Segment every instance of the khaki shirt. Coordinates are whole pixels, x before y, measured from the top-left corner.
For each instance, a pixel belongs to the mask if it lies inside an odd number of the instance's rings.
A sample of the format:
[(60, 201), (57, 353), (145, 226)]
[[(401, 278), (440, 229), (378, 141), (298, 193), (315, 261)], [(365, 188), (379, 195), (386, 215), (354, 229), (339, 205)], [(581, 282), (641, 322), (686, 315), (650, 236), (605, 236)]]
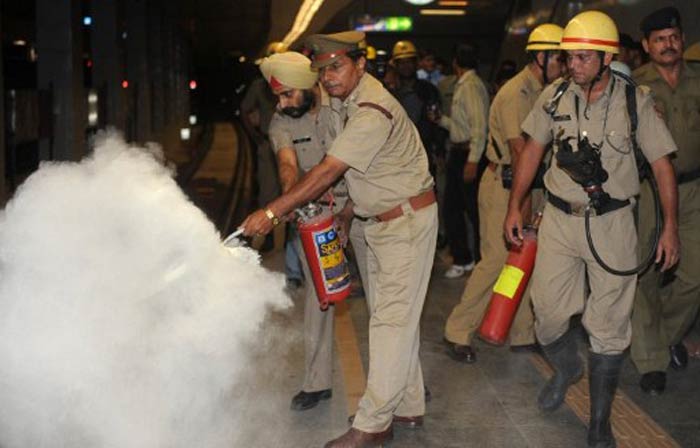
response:
[[(298, 118), (293, 118), (278, 110), (272, 118), (269, 130), (270, 139), (274, 153), (284, 148), (289, 148), (295, 151), (300, 176), (304, 174), (321, 162), (331, 144), (336, 137), (342, 126), (339, 111), (332, 109), (330, 98), (324, 89), (320, 87), (321, 93), (321, 103), (317, 112), (308, 112)], [(333, 192), (337, 200), (348, 197), (346, 182), (342, 179), (333, 186)]]
[(345, 173), (351, 199), (355, 202), (355, 213), (362, 217), (372, 217), (384, 212), (433, 187), (433, 179), (428, 170), (428, 160), (417, 130), (397, 100), (372, 75), (364, 74), (358, 85), (344, 101), (333, 99), (334, 104), (339, 104), (341, 112), (346, 118), (344, 128), (334, 141), (328, 153), (351, 167)]
[(440, 120), (440, 125), (449, 131), (451, 143), (469, 143), (468, 162), (478, 163), (485, 150), (488, 127), (488, 121), (490, 97), (486, 86), (473, 69), (467, 71), (457, 80), (451, 105), (451, 112), (449, 116), (443, 115)]
[[(590, 106), (587, 119), (585, 115), (587, 93), (572, 82), (562, 97), (556, 110), (552, 116), (544, 111), (543, 106), (554, 94), (560, 82), (556, 82), (544, 89), (522, 126), (522, 130), (542, 145), (546, 145), (563, 129), (562, 140), (567, 137), (574, 137), (570, 142), (574, 151), (578, 150), (577, 136), (585, 132), (593, 145), (601, 144), (601, 158), (603, 167), (610, 175), (602, 188), (615, 199), (627, 199), (639, 194), (639, 180), (630, 136), (625, 91), (626, 81), (613, 75), (602, 96)], [(677, 150), (669, 131), (654, 109), (653, 98), (638, 87), (636, 91), (638, 116), (637, 139), (642, 151), (650, 163)], [(582, 187), (576, 183), (553, 161), (545, 176), (545, 185), (548, 191), (571, 203), (588, 203), (588, 198)], [(575, 97), (579, 97), (579, 113), (577, 118)], [(555, 142), (552, 149), (556, 152), (558, 148)]]
[[(543, 86), (527, 66), (504, 84), (496, 95), (491, 105), (489, 116), (489, 139), (486, 154), (489, 161), (499, 164), (511, 164), (511, 156), (508, 144), (508, 140), (516, 139), (522, 135), (521, 125), (532, 109), (535, 102), (542, 91)], [(500, 157), (493, 144), (494, 140), (498, 147)]]
[(259, 114), (260, 120), (259, 126), (261, 131), (267, 135), (272, 117), (276, 110), (277, 100), (276, 96), (271, 92), (266, 81), (262, 78), (255, 78), (249, 87), (240, 105), (242, 113), (249, 113), (257, 110)]
[(670, 131), (678, 147), (678, 151), (672, 161), (677, 174), (700, 169), (700, 68), (694, 68), (684, 63), (678, 85), (674, 91), (661, 76), (652, 63), (648, 63), (638, 69), (634, 73), (635, 80), (641, 85), (645, 85), (649, 87), (657, 107)]

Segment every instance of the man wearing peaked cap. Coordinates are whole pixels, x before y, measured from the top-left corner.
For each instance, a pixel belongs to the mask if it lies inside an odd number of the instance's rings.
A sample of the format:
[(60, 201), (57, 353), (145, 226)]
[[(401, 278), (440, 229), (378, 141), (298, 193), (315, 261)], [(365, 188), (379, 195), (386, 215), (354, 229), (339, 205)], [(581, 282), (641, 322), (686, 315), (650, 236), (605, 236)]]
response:
[[(331, 107), (329, 95), (317, 84), (318, 72), (310, 68), (311, 61), (300, 53), (288, 52), (274, 55), (263, 60), (259, 68), (280, 102), (270, 124), (270, 140), (278, 162), (278, 173), (283, 193), (288, 192), (301, 176), (321, 162), (341, 126), (338, 112)], [(301, 391), (293, 397), (291, 404), (293, 410), (303, 411), (315, 407), (320, 401), (332, 397), (332, 387), (334, 308), (322, 311), (319, 306), (316, 292), (311, 281), (312, 276), (306, 258), (300, 256), (304, 275), (307, 280), (304, 307), (304, 327), (305, 373)], [(341, 179), (332, 186), (335, 213), (343, 209), (348, 198), (347, 184)], [(364, 255), (366, 248), (361, 232), (362, 223), (353, 223), (349, 237), (356, 255)], [(290, 224), (290, 247), (295, 249), (297, 254), (304, 254), (295, 224)], [(365, 279), (366, 265), (359, 263), (360, 278)], [(358, 256), (358, 262), (364, 260), (364, 256)]]
[[(634, 72), (635, 81), (650, 88), (656, 102), (656, 106), (678, 147), (678, 151), (672, 161), (678, 181), (678, 218), (681, 249), (680, 261), (672, 275), (663, 275), (651, 269), (640, 276), (632, 318), (633, 339), (630, 352), (632, 360), (641, 374), (640, 386), (646, 393), (659, 394), (665, 390), (667, 366), (679, 370), (684, 369), (688, 361), (688, 355), (682, 339), (694, 320), (700, 306), (700, 278), (697, 274), (700, 257), (700, 241), (697, 237), (700, 224), (700, 71), (683, 62), (684, 39), (680, 14), (676, 8), (668, 7), (653, 12), (642, 20), (640, 27), (644, 35), (642, 43), (651, 61)], [(639, 239), (643, 254), (652, 246), (654, 214), (652, 193), (648, 185), (643, 185), (639, 206)]]
[[(570, 81), (560, 80), (545, 88), (520, 128), (529, 138), (518, 158), (503, 231), (510, 244), (522, 245), (522, 225), (521, 206), (548, 145), (552, 141), (553, 161), (543, 176), (548, 200), (538, 232), (537, 258), (529, 287), (535, 315), (535, 333), (545, 355), (555, 372), (537, 397), (539, 409), (548, 413), (562, 406), (568, 387), (582, 378), (584, 366), (578, 354), (576, 333), (570, 326), (571, 316), (580, 314), (591, 345), (588, 354), (590, 413), (587, 441), (590, 448), (615, 448), (610, 417), (623, 361), (632, 336), (631, 316), (636, 287), (637, 243), (634, 218), (634, 199), (641, 189), (633, 144), (637, 143), (648, 161), (659, 188), (664, 221), (656, 256), (661, 270), (667, 270), (677, 264), (679, 253), (675, 176), (669, 157), (677, 148), (666, 126), (656, 113), (651, 95), (612, 72), (609, 67), (619, 47), (617, 27), (610, 17), (600, 11), (585, 11), (572, 18), (564, 29), (559, 49), (566, 50)], [(632, 115), (626, 113), (633, 103), (637, 123), (635, 134), (630, 125)], [(593, 190), (608, 195), (600, 202)], [(576, 163), (582, 155), (586, 157), (586, 164)], [(596, 166), (596, 176), (591, 175), (591, 166)], [(627, 103), (627, 96), (634, 96), (634, 102)], [(595, 248), (599, 258), (594, 257), (591, 247)]]
[(347, 223), (352, 217), (364, 221), (363, 236), (369, 248), (366, 255), (368, 290), (370, 356), (367, 386), (350, 429), (344, 435), (327, 443), (326, 448), (353, 448), (378, 446), (392, 439), (394, 423), (416, 427), (422, 424), (425, 405), (423, 378), (419, 357), (419, 321), (430, 277), (437, 234), (437, 207), (426, 155), (417, 130), (398, 101), (374, 78), (365, 72), (364, 33), (347, 32), (335, 34), (311, 36), (306, 43), (312, 50), (312, 67), (319, 69), (321, 84), (331, 96), (341, 115), (343, 126), (324, 158), (284, 195), (248, 217), (242, 225), (245, 234), (266, 233), (272, 229), (277, 216), (284, 216), (297, 206), (320, 195), (342, 175), (348, 184), (350, 199), (338, 218)]

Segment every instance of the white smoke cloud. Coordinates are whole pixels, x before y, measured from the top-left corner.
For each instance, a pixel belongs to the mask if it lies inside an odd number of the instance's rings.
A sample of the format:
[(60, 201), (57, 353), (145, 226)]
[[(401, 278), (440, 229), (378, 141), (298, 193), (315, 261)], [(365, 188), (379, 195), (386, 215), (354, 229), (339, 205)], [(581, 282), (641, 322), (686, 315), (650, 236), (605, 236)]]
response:
[(263, 270), (244, 249), (230, 250), (222, 245), (217, 230), (177, 187), (158, 149), (130, 147), (116, 136), (103, 136), (92, 154), (80, 163), (47, 163), (25, 181), (0, 217), (0, 444), (3, 448), (26, 447), (230, 447), (239, 435), (235, 420), (241, 417), (241, 404), (236, 398), (237, 379), (251, 376), (250, 341), (256, 337), (270, 306), (278, 310), (292, 305), (283, 291), (283, 276)]

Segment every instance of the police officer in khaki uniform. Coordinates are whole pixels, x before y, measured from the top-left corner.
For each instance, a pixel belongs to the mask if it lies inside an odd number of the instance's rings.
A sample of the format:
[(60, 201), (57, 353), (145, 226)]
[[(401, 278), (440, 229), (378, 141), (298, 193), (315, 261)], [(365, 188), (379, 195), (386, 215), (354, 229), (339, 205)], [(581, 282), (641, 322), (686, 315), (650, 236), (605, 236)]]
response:
[[(582, 322), (590, 338), (589, 363), (590, 418), (587, 444), (592, 447), (615, 447), (609, 418), (623, 358), (631, 338), (631, 316), (637, 275), (620, 276), (611, 274), (597, 262), (587, 241), (586, 223), (590, 223), (590, 234), (599, 257), (613, 269), (628, 270), (637, 264), (637, 242), (632, 204), (639, 191), (639, 179), (631, 139), (626, 94), (627, 82), (610, 72), (609, 65), (618, 49), (618, 33), (614, 22), (602, 12), (586, 11), (575, 16), (565, 27), (560, 48), (567, 51), (567, 64), (571, 81), (568, 85), (557, 82), (545, 89), (521, 127), (530, 137), (518, 161), (504, 226), (506, 238), (513, 244), (522, 244), (522, 203), (548, 144), (554, 138), (554, 160), (544, 177), (549, 200), (539, 229), (537, 258), (531, 286), (531, 294), (536, 320), (536, 335), (555, 373), (539, 394), (538, 405), (544, 411), (553, 411), (563, 403), (567, 387), (582, 378), (583, 369), (575, 338), (568, 326), (573, 315), (583, 313)], [(662, 270), (668, 269), (678, 261), (679, 249), (677, 226), (677, 191), (673, 167), (667, 155), (677, 149), (666, 126), (656, 113), (652, 98), (640, 89), (635, 89), (637, 125), (636, 138), (659, 186), (665, 222), (656, 256)], [(586, 298), (586, 278), (590, 292)]]
[[(655, 394), (664, 391), (666, 380), (666, 369), (669, 364), (676, 369), (686, 368), (689, 354), (681, 340), (695, 320), (700, 304), (700, 279), (698, 267), (700, 263), (700, 71), (683, 63), (683, 35), (679, 12), (673, 6), (654, 11), (641, 22), (641, 29), (644, 35), (642, 43), (651, 61), (634, 72), (634, 78), (638, 83), (649, 87), (657, 108), (667, 125), (678, 147), (678, 151), (672, 161), (678, 180), (679, 202), (679, 231), (681, 246), (680, 262), (669, 276), (650, 269), (641, 276), (632, 318), (633, 330), (631, 357), (642, 376), (640, 386), (646, 392)], [(653, 196), (647, 183), (641, 193), (639, 228), (641, 254), (649, 251), (653, 240), (654, 224)]]
[(419, 424), (425, 411), (423, 378), (419, 358), (419, 321), (430, 277), (437, 234), (437, 208), (427, 158), (417, 131), (396, 99), (373, 77), (365, 73), (364, 49), (361, 45), (365, 33), (345, 32), (310, 37), (308, 43), (313, 50), (313, 66), (319, 69), (322, 85), (339, 106), (345, 123), (322, 162), (311, 169), (290, 191), (247, 218), (242, 225), (247, 235), (269, 232), (277, 221), (296, 206), (320, 195), (343, 174), (348, 185), (350, 198), (344, 212), (365, 220), (364, 236), (368, 246), (367, 256), (370, 356), (367, 389), (359, 404), (352, 428), (339, 438), (327, 443), (326, 447), (363, 447), (380, 445), (393, 437), (393, 423)]
[[(289, 191), (299, 178), (322, 160), (341, 126), (339, 113), (331, 107), (329, 95), (317, 84), (318, 73), (310, 68), (311, 61), (305, 56), (294, 51), (269, 56), (260, 64), (260, 69), (272, 90), (279, 99), (278, 109), (270, 122), (270, 140), (278, 161), (278, 170), (283, 192)], [(302, 389), (292, 400), (291, 408), (295, 410), (305, 410), (315, 407), (321, 400), (331, 398), (334, 308), (321, 311), (313, 283), (309, 281), (306, 286), (304, 309), (305, 374)], [(333, 187), (332, 194), (335, 213), (343, 209), (348, 196), (347, 187), (341, 178)], [(349, 236), (356, 254), (365, 255), (366, 247), (361, 231), (362, 222), (353, 223)], [(292, 242), (299, 254), (304, 254), (300, 239), (297, 232)], [(301, 262), (305, 277), (311, 279), (311, 273), (306, 260), (302, 255)], [(365, 267), (363, 263), (359, 269), (361, 278), (365, 278)]]
[[(481, 233), (481, 259), (468, 280), (460, 303), (452, 310), (445, 327), (445, 338), (450, 344), (449, 354), (454, 360), (469, 363), (476, 361), (476, 355), (471, 345), (471, 340), (481, 321), (488, 305), (492, 289), (506, 260), (508, 253), (501, 230), (508, 203), (508, 191), (503, 184), (501, 174), (515, 162), (525, 143), (520, 127), (545, 85), (560, 77), (562, 69), (560, 61), (559, 45), (563, 29), (555, 24), (543, 24), (534, 29), (529, 36), (526, 48), (531, 62), (517, 75), (509, 80), (499, 91), (491, 105), (489, 119), (489, 140), (486, 153), (489, 163), (488, 168), (481, 177), (479, 189), (479, 214)], [(516, 314), (510, 334), (511, 351), (533, 350), (535, 341), (533, 326), (533, 318), (529, 296), (526, 292)]]

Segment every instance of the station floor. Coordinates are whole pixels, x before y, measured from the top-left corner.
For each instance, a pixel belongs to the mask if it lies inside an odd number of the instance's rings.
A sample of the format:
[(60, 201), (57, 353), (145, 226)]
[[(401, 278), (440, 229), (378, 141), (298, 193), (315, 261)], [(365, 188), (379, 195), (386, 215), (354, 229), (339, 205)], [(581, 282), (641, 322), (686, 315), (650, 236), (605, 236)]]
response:
[[(543, 415), (536, 407), (536, 395), (551, 373), (544, 359), (536, 354), (514, 354), (505, 347), (495, 347), (476, 341), (477, 363), (468, 365), (456, 362), (447, 357), (442, 328), (452, 308), (459, 301), (467, 278), (449, 280), (442, 277), (450, 262), (446, 252), (438, 251), (435, 255), (433, 274), (421, 321), (421, 358), (425, 381), (432, 394), (432, 400), (427, 405), (424, 427), (414, 430), (396, 427), (390, 447), (422, 448), (493, 447), (585, 447), (588, 400), (586, 377), (569, 390), (565, 406), (551, 414)], [(247, 423), (241, 429), (241, 436), (235, 446), (267, 448), (286, 447), (322, 447), (325, 442), (345, 432), (349, 426), (346, 418), (354, 412), (364, 389), (368, 358), (368, 315), (363, 296), (352, 297), (336, 307), (336, 320), (333, 397), (310, 410), (300, 412), (289, 410), (290, 399), (299, 391), (303, 377), (303, 288), (290, 293), (294, 306), (288, 311), (271, 313), (252, 348), (255, 370), (247, 379), (239, 397), (248, 404), (241, 418)], [(700, 360), (692, 358), (686, 371), (677, 372), (669, 369), (667, 391), (658, 397), (642, 393), (638, 385), (639, 376), (629, 358), (625, 362), (613, 410), (613, 427), (619, 447), (700, 447)], [(263, 267), (280, 272), (284, 271), (284, 254), (279, 243), (275, 249), (262, 255)], [(217, 124), (213, 140), (235, 152), (236, 144), (228, 125)], [(216, 166), (231, 157), (217, 151)], [(586, 348), (582, 337), (580, 344), (581, 355), (585, 357)], [(697, 325), (690, 337), (700, 341)], [(220, 169), (210, 176), (217, 180)]]
[[(444, 323), (452, 308), (460, 299), (467, 278), (447, 280), (442, 275), (448, 266), (448, 256), (438, 251), (421, 324), (421, 357), (425, 380), (433, 397), (427, 405), (424, 428), (415, 430), (395, 426), (392, 447), (455, 447), (585, 447), (588, 400), (586, 377), (568, 392), (566, 405), (548, 416), (539, 412), (535, 403), (537, 393), (551, 373), (545, 361), (538, 354), (518, 354), (510, 352), (507, 347), (495, 347), (476, 341), (477, 363), (468, 365), (456, 362), (447, 356), (443, 336)], [(348, 429), (347, 416), (354, 413), (363, 389), (368, 358), (368, 317), (364, 298), (352, 297), (336, 309), (335, 357), (333, 398), (310, 410), (300, 412), (289, 410), (289, 402), (303, 380), (303, 347), (300, 338), (285, 356), (288, 372), (284, 377), (264, 382), (264, 387), (277, 389), (275, 436), (264, 441), (264, 447), (321, 447), (326, 442)], [(639, 375), (627, 358), (614, 406), (613, 425), (619, 447), (700, 447), (700, 360), (691, 359), (687, 370), (679, 372), (669, 369), (667, 391), (659, 396), (648, 396), (638, 388)], [(303, 289), (292, 293), (295, 305), (289, 314), (277, 318), (274, 325), (287, 326), (293, 334), (300, 334), (303, 327)], [(270, 269), (283, 271), (283, 252), (275, 251), (264, 255), (263, 264)], [(580, 355), (585, 356), (585, 342), (580, 340)]]

